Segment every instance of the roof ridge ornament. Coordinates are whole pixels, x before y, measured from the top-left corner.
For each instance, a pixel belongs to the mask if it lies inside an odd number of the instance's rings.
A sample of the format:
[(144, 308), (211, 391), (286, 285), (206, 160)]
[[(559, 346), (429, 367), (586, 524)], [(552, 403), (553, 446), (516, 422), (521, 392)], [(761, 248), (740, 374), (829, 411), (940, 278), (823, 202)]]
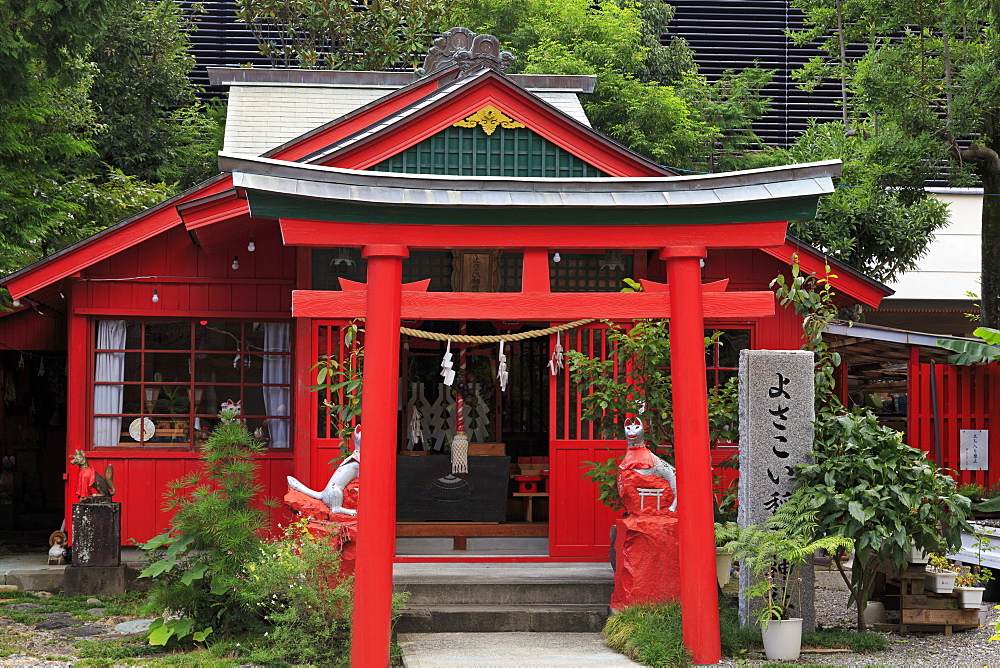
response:
[(452, 127), (460, 127), (473, 128), (477, 125), (481, 126), (486, 135), (492, 135), (498, 126), (510, 129), (519, 128), (526, 128), (524, 124), (517, 121), (508, 116), (492, 105), (487, 105), (480, 110), (464, 119), (454, 123)]
[(453, 27), (435, 40), (424, 61), (423, 67), (416, 70), (417, 76), (426, 76), (443, 69), (455, 66), (460, 66), (460, 78), (482, 69), (490, 69), (504, 74), (516, 58), (508, 51), (501, 51), (499, 41), (495, 36), (487, 34), (477, 34), (465, 27)]

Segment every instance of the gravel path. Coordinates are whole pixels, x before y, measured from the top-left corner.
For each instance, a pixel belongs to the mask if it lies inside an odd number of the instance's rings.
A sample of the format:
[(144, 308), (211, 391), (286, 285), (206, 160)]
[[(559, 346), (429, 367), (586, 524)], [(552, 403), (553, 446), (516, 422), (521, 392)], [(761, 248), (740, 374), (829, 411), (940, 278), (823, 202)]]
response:
[[(953, 633), (950, 637), (939, 634), (919, 634), (911, 633), (904, 637), (894, 633), (884, 634), (889, 642), (888, 651), (869, 654), (861, 654), (850, 652), (824, 653), (803, 653), (798, 662), (783, 662), (789, 665), (821, 665), (858, 667), (869, 666), (899, 667), (1000, 668), (1000, 641), (989, 642), (989, 638), (996, 633), (994, 626), (1000, 613), (990, 605), (988, 624), (977, 629)], [(817, 586), (815, 604), (818, 624), (828, 627), (840, 626), (850, 630), (856, 629), (856, 613), (845, 606), (849, 595), (844, 587), (837, 588)], [(741, 661), (726, 660), (719, 665), (732, 667), (770, 663), (761, 658)]]

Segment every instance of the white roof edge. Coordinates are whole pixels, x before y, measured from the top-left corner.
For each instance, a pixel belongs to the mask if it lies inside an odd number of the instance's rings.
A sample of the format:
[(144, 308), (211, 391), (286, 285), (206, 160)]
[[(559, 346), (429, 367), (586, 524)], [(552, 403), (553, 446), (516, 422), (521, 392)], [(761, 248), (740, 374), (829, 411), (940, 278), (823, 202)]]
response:
[(984, 191), (981, 187), (976, 188), (970, 187), (927, 187), (924, 191), (934, 194), (974, 195), (982, 196)]
[[(602, 190), (598, 186), (610, 186), (609, 190), (639, 192), (645, 189), (657, 190), (667, 185), (679, 185), (685, 190), (692, 189), (690, 185), (701, 183), (708, 187), (733, 187), (797, 181), (809, 181), (815, 183), (825, 195), (833, 192), (832, 177), (840, 175), (842, 161), (834, 160), (769, 167), (742, 171), (702, 175), (623, 177), (518, 177), (486, 176), (466, 177), (442, 175), (410, 174), (349, 169), (286, 161), (243, 154), (220, 151), (219, 158), (221, 171), (227, 171), (269, 175), (283, 173), (288, 177), (320, 181), (329, 180), (340, 180), (371, 184), (381, 181), (394, 184), (413, 184), (408, 187), (437, 187), (476, 190), (512, 189), (521, 190), (529, 184), (549, 184), (574, 187), (560, 190)], [(246, 167), (256, 167), (251, 172)]]

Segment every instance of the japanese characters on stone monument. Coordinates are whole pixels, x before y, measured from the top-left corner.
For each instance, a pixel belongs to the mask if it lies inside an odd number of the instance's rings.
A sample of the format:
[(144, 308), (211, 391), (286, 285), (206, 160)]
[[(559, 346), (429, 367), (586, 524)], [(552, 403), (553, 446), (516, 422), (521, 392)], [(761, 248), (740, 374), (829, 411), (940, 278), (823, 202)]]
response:
[[(738, 524), (762, 526), (778, 507), (790, 497), (795, 485), (791, 474), (793, 465), (810, 461), (814, 440), (814, 354), (808, 351), (743, 350), (740, 355), (739, 370), (740, 464)], [(800, 568), (801, 580), (803, 628), (811, 629), (815, 626), (812, 560), (810, 560)], [(739, 612), (742, 624), (752, 616), (751, 605), (758, 606), (760, 601), (751, 601), (743, 593), (752, 582), (752, 574), (744, 570), (740, 574)]]
[(960, 429), (960, 470), (988, 470), (989, 435), (988, 430)]

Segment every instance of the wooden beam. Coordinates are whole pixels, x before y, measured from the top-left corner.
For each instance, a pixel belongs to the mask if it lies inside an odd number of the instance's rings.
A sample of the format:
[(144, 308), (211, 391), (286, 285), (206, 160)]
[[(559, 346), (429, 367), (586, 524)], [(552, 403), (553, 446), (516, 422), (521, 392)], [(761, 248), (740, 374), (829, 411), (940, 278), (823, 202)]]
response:
[(413, 249), (430, 248), (489, 248), (508, 249), (531, 248), (557, 248), (563, 252), (576, 249), (605, 250), (610, 240), (626, 236), (629, 249), (662, 248), (668, 246), (702, 246), (706, 248), (760, 248), (764, 246), (780, 246), (785, 241), (786, 221), (728, 223), (723, 225), (702, 224), (654, 225), (575, 225), (572, 230), (546, 225), (496, 225), (456, 224), (440, 225), (337, 222), (290, 218), (280, 218), (283, 241), (286, 245), (320, 247), (364, 246), (390, 239)]
[[(507, 293), (403, 292), (401, 318), (408, 320), (517, 320), (546, 322), (575, 320), (584, 318), (613, 319), (670, 318), (670, 295), (666, 293)], [(293, 317), (331, 318), (361, 318), (366, 316), (367, 291), (323, 291), (295, 290), (292, 299)], [(705, 317), (710, 319), (767, 317), (775, 313), (775, 298), (773, 293), (767, 291), (703, 292)]]

